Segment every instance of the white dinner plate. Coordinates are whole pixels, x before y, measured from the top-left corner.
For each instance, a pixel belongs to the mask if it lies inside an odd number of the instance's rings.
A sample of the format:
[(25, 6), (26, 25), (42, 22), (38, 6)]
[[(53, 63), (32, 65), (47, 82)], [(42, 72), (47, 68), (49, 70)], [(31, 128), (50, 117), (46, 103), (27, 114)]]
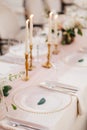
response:
[[(12, 99), (14, 103), (15, 103), (17, 107), (25, 111), (36, 113), (41, 113), (46, 114), (60, 111), (64, 109), (69, 106), (71, 102), (71, 98), (72, 99), (70, 95), (67, 95), (65, 94), (52, 91), (41, 88), (37, 89), (38, 88), (33, 89), (35, 88), (31, 88), (27, 87), (28, 88), (21, 89), (16, 91), (13, 96), (13, 99)], [(38, 105), (38, 103), (43, 97), (45, 100), (46, 101), (42, 104)]]
[(87, 54), (79, 53), (75, 53), (70, 55), (69, 55), (64, 58), (63, 59), (63, 60), (66, 64), (73, 65), (80, 67), (87, 67)]

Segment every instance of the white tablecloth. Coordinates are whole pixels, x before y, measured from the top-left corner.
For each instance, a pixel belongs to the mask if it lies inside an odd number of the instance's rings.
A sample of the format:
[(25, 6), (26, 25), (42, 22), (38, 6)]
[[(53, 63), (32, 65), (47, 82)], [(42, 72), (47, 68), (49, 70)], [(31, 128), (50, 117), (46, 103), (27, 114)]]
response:
[[(36, 64), (36, 68), (33, 71), (29, 72), (30, 80), (26, 82), (25, 82), (21, 80), (17, 80), (17, 82), (15, 82), (15, 81), (11, 83), (13, 87), (13, 89), (12, 91), (14, 91), (19, 88), (31, 87), (30, 88), (30, 90), (33, 86), (33, 89), (38, 89), (39, 92), (40, 90), (38, 85), (42, 82), (48, 80), (54, 81), (56, 78), (57, 76), (57, 80), (58, 80), (63, 83), (75, 86), (79, 88), (79, 90), (76, 96), (72, 96), (72, 101), (70, 105), (63, 110), (59, 112), (48, 114), (40, 114), (28, 112), (24, 112), (24, 111), (20, 109), (16, 110), (17, 111), (10, 110), (10, 115), (17, 115), (17, 117), (16, 118), (31, 122), (35, 122), (33, 123), (39, 124), (46, 127), (50, 130), (71, 130), (69, 129), (76, 130), (87, 130), (86, 122), (87, 120), (87, 112), (86, 108), (87, 108), (86, 94), (87, 84), (86, 78), (87, 72), (87, 67), (82, 67), (74, 65), (69, 65), (68, 63), (64, 63), (63, 58), (79, 50), (80, 46), (82, 46), (86, 45), (84, 41), (84, 45), (82, 45), (83, 39), (85, 42), (85, 35), (82, 37), (77, 37), (76, 41), (70, 45), (66, 46), (59, 46), (60, 48), (60, 53), (58, 56), (54, 56), (54, 57), (51, 62), (57, 63), (58, 69), (57, 68), (58, 73), (55, 73), (55, 71), (53, 67), (50, 69), (46, 69), (41, 67), (42, 63), (38, 64)], [(10, 101), (13, 94), (13, 92), (12, 92), (10, 96), (7, 98), (10, 98), (9, 102)], [(43, 56), (43, 64), (45, 61), (46, 56)], [(56, 62), (55, 61), (56, 58)], [(57, 62), (58, 60), (58, 64)], [(46, 91), (48, 91), (47, 89)], [(24, 67), (23, 68), (24, 70)], [(1, 123), (2, 125), (2, 122)]]

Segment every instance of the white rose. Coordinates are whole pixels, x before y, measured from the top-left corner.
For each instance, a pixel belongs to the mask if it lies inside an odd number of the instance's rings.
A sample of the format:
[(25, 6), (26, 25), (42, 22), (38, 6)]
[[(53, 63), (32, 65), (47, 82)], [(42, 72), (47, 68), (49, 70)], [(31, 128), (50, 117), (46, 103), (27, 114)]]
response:
[(66, 29), (74, 28), (75, 26), (75, 20), (71, 18), (70, 19), (64, 22), (63, 27), (66, 31)]

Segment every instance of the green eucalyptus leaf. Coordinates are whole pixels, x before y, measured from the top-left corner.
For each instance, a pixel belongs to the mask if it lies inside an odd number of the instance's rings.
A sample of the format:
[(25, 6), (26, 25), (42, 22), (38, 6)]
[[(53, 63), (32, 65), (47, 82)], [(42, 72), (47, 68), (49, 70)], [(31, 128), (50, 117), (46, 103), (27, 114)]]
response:
[(44, 104), (46, 101), (46, 99), (45, 98), (41, 98), (39, 102), (36, 104), (40, 105)]
[(68, 29), (67, 32), (70, 36), (75, 37), (75, 31), (72, 27), (72, 29)]
[(66, 43), (66, 41), (64, 40), (62, 40), (62, 45), (65, 45)]
[(9, 90), (13, 89), (12, 88), (10, 85), (7, 85), (3, 86), (3, 93), (6, 98), (9, 94), (9, 92), (8, 94)]
[(12, 108), (15, 110), (18, 108), (13, 104), (11, 104)]
[(4, 91), (8, 91), (12, 89), (13, 88), (9, 85), (6, 85), (2, 88), (6, 90)]
[(83, 59), (79, 59), (78, 62), (83, 62), (85, 60)]
[(5, 97), (6, 97), (10, 94), (7, 92), (5, 92), (3, 91)]
[(82, 31), (79, 27), (77, 33), (82, 36)]

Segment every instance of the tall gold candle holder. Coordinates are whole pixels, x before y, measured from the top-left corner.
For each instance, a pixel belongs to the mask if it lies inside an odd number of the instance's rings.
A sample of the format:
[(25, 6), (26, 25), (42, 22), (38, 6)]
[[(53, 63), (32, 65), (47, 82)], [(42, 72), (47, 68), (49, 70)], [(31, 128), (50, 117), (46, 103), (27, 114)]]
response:
[(51, 58), (50, 53), (51, 44), (48, 43), (47, 45), (48, 49), (47, 60), (48, 61), (44, 64), (42, 66), (46, 68), (51, 68), (52, 66), (51, 62), (50, 61), (50, 56)]
[(28, 69), (30, 71), (33, 69), (32, 60), (33, 59), (32, 54), (33, 45), (31, 43), (30, 45), (30, 63)]
[(22, 79), (25, 81), (29, 80), (28, 69), (29, 64), (28, 59), (28, 55), (29, 54), (25, 53), (25, 77)]
[(52, 54), (57, 55), (59, 52), (58, 48), (58, 44), (54, 44), (54, 49), (52, 53)]

